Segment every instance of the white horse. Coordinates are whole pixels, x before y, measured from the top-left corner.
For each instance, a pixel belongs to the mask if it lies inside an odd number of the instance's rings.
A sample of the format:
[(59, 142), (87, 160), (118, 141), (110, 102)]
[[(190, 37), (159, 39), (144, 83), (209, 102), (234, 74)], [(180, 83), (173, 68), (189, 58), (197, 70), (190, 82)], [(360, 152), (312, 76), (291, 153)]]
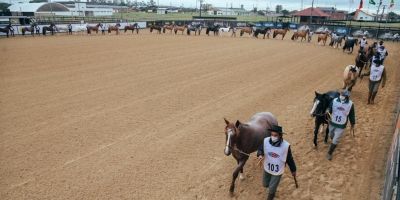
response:
[(226, 27), (225, 29), (225, 27), (221, 27), (219, 30), (219, 32), (229, 32), (230, 31), (230, 27)]
[(347, 89), (345, 90), (351, 91), (353, 86), (356, 84), (357, 77), (358, 77), (360, 72), (360, 68), (354, 65), (349, 65), (344, 69), (343, 78), (343, 88), (341, 89)]

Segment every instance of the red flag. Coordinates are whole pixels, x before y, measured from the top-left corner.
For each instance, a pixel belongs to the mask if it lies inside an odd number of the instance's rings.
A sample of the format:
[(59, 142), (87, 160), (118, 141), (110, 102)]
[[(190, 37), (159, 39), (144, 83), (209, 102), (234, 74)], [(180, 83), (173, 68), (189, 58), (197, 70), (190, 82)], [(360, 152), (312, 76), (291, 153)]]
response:
[(359, 9), (362, 9), (363, 7), (363, 0), (360, 0)]

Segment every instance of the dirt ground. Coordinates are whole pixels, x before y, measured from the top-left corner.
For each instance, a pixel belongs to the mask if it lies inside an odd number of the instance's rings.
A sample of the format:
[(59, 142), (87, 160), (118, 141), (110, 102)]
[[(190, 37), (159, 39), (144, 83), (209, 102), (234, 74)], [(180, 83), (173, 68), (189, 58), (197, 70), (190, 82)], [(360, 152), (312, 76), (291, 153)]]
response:
[(242, 38), (170, 35), (147, 34), (142, 31), (140, 35), (26, 37), (0, 39), (0, 199), (240, 199), (248, 200), (265, 198), (267, 192), (261, 185), (262, 169), (256, 166), (256, 161), (252, 157), (245, 167), (246, 180), (237, 182), (235, 195), (231, 198), (228, 191), (235, 162), (232, 157), (226, 157), (223, 152), (225, 141), (223, 116), (232, 121), (239, 119), (244, 122), (257, 112), (269, 111), (275, 114), (287, 133), (284, 138), (289, 141), (298, 167), (298, 180), (300, 186), (297, 190), (287, 168), (278, 190), (277, 199), (350, 199), (355, 200), (378, 199), (383, 185), (385, 161), (392, 136), (393, 112), (400, 95), (400, 61), (400, 45), (387, 42), (389, 56), (385, 64), (388, 74), (388, 81), (385, 88), (380, 89), (375, 105), (367, 107), (367, 77), (353, 88), (352, 98), (355, 103), (357, 122), (355, 139), (347, 131), (336, 151), (332, 161), (326, 161), (327, 145), (323, 144), (321, 136), (319, 149), (315, 150), (312, 144), (313, 119), (309, 115), (315, 90), (323, 92), (341, 87), (344, 66), (354, 63), (355, 53), (348, 55), (337, 49), (317, 45), (315, 40), (311, 43), (292, 42), (288, 37), (284, 40)]

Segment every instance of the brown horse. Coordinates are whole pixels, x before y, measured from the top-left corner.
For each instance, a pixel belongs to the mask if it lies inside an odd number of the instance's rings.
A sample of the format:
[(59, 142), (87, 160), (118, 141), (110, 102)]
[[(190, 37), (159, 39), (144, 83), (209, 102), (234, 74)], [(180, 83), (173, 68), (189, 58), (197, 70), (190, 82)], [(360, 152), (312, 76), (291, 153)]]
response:
[(87, 34), (91, 34), (92, 31), (95, 31), (96, 33), (97, 34), (99, 30), (99, 27), (102, 27), (102, 24), (98, 23), (97, 25), (93, 26), (91, 26), (87, 25), (86, 29), (87, 27)]
[(31, 26), (27, 27), (22, 27), (21, 32), (22, 30), (22, 35), (25, 35), (26, 32), (30, 32), (33, 37), (36, 29), (37, 24), (36, 26), (36, 24), (32, 24)]
[(343, 75), (343, 88), (341, 89), (347, 89), (345, 90), (351, 91), (353, 86), (356, 84), (356, 81), (358, 77), (360, 72), (360, 68), (358, 66), (352, 65), (348, 65), (345, 69)]
[(326, 42), (328, 38), (329, 34), (330, 33), (320, 33), (318, 36), (318, 41), (317, 39), (319, 45), (322, 40), (324, 47), (326, 44)]
[(108, 33), (111, 33), (112, 31), (116, 31), (116, 35), (120, 34), (119, 33), (119, 27), (122, 26), (118, 23), (114, 26), (109, 26), (108, 29)]
[(251, 27), (243, 27), (245, 28), (241, 28), (240, 31), (240, 36), (243, 36), (244, 33), (249, 33), (247, 34), (252, 35), (253, 31), (253, 28)]
[(139, 27), (137, 23), (132, 24), (134, 25), (129, 25), (124, 27), (124, 33), (128, 32), (127, 31), (127, 30), (131, 30), (133, 35), (134, 30), (136, 30), (137, 35), (139, 32)]
[(174, 29), (174, 26), (176, 25), (172, 24), (170, 25), (164, 25), (163, 28), (163, 33), (166, 33), (166, 29), (170, 30), (171, 35)]
[(297, 40), (300, 36), (301, 38), (301, 43), (303, 40), (303, 38), (305, 42), (306, 40), (306, 39), (309, 33), (309, 29), (308, 29), (306, 30), (299, 31), (294, 33), (291, 39), (294, 40), (298, 41)]
[(154, 32), (153, 31), (153, 30), (157, 30), (158, 34), (161, 34), (161, 29), (162, 31), (163, 27), (155, 25), (151, 25), (150, 28), (150, 33)]
[(286, 34), (289, 30), (289, 28), (286, 28), (282, 29), (275, 29), (273, 33), (273, 38), (274, 38), (278, 35), (282, 35), (282, 40), (283, 40)]
[(226, 140), (225, 143), (226, 145), (224, 151), (225, 155), (229, 156), (231, 153), (236, 160), (238, 164), (233, 173), (233, 178), (230, 187), (230, 193), (233, 194), (235, 186), (235, 181), (238, 176), (240, 171), (240, 178), (243, 179), (243, 168), (246, 162), (249, 158), (250, 153), (255, 152), (259, 146), (263, 144), (264, 138), (270, 136), (270, 131), (267, 131), (274, 125), (278, 125), (277, 121), (273, 114), (269, 112), (260, 112), (252, 116), (250, 120), (246, 123), (242, 123), (238, 121), (234, 124), (229, 122), (228, 120), (224, 119), (226, 124), (225, 131)]
[(181, 32), (183, 36), (185, 30), (187, 27), (187, 25), (180, 26), (174, 25), (174, 31), (175, 35), (176, 35), (178, 31), (182, 31)]

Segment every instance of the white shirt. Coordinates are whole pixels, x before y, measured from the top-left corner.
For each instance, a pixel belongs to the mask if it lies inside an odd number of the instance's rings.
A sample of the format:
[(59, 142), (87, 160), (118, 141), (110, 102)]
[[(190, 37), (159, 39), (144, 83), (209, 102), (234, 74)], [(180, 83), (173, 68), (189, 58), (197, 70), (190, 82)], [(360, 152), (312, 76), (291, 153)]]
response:
[(270, 141), (270, 137), (268, 137), (264, 139), (264, 152), (265, 156), (264, 163), (264, 170), (269, 173), (273, 175), (282, 175), (284, 172), (288, 151), (290, 144), (286, 141), (284, 139), (279, 147), (272, 146), (269, 141)]

